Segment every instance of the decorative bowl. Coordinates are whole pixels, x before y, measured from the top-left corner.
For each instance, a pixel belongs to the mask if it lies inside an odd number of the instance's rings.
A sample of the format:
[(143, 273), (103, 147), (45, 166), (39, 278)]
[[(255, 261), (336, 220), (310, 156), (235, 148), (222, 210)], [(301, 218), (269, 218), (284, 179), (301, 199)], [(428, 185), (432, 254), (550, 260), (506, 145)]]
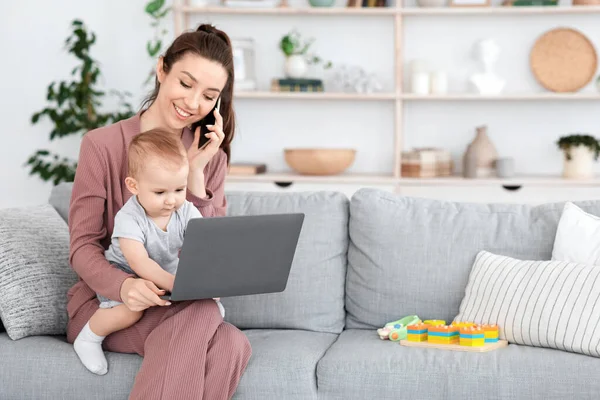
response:
[(315, 148), (293, 148), (291, 149), (284, 149), (285, 159), (286, 163), (294, 170), (300, 174), (307, 175), (335, 175), (342, 172), (352, 165), (355, 159), (356, 149), (337, 149)]

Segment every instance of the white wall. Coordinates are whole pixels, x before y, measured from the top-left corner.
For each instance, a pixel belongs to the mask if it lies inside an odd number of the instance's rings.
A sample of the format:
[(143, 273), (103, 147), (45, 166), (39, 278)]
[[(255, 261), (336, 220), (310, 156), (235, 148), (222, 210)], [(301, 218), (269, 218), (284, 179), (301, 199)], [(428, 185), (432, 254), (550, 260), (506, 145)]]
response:
[[(66, 78), (75, 60), (61, 50), (72, 19), (81, 18), (99, 37), (92, 54), (100, 61), (107, 86), (131, 91), (139, 102), (146, 71), (152, 64), (145, 52), (145, 43), (151, 36), (149, 20), (143, 13), (144, 0), (63, 0), (57, 1), (24, 0), (12, 3), (0, 16), (3, 92), (3, 122), (0, 168), (4, 195), (0, 199), (0, 207), (39, 203), (46, 200), (51, 186), (43, 183), (37, 177), (29, 178), (23, 164), (34, 150), (48, 145), (49, 125), (30, 126), (30, 116), (45, 105), (45, 90), (50, 81)], [(598, 136), (598, 102), (424, 102), (408, 103), (405, 108), (405, 146), (441, 146), (450, 148), (458, 161), (478, 124), (488, 124), (490, 135), (502, 156), (515, 156), (519, 173), (560, 173), (561, 158), (554, 144), (559, 135), (581, 130)], [(281, 148), (299, 146), (351, 146), (360, 150), (350, 172), (388, 172), (392, 170), (393, 102), (308, 101), (294, 100), (285, 101), (239, 99), (236, 106), (239, 130), (234, 146), (234, 161), (266, 161), (272, 171), (287, 169)], [(520, 92), (541, 91), (528, 68), (528, 53), (537, 35), (558, 25), (577, 27), (599, 45), (600, 31), (598, 14), (591, 15), (535, 16), (406, 17), (405, 56), (407, 60), (417, 57), (427, 57), (450, 72), (452, 90), (461, 90), (470, 72), (477, 65), (469, 58), (472, 43), (479, 38), (494, 37), (503, 49), (497, 72), (508, 79), (507, 91)], [(253, 37), (257, 44), (258, 79), (261, 89), (268, 89), (271, 78), (282, 75), (283, 58), (277, 46), (281, 37), (293, 26), (316, 39), (315, 50), (335, 63), (358, 64), (380, 75), (386, 90), (393, 87), (393, 18), (389, 16), (358, 17), (320, 16), (302, 17), (286, 16), (212, 15), (192, 18), (192, 26), (201, 21), (211, 21), (235, 37)], [(79, 140), (75, 138), (67, 142), (54, 142), (51, 147), (66, 155), (77, 156)], [(591, 84), (585, 91), (595, 90)]]

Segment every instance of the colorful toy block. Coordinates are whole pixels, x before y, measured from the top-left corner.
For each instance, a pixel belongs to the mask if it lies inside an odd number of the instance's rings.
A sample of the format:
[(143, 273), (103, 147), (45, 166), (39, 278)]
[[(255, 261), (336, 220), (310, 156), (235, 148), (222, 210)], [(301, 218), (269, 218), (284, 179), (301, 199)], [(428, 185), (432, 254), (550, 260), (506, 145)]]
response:
[(485, 343), (494, 343), (498, 342), (499, 330), (499, 329), (498, 325), (494, 324), (485, 324), (480, 327), (484, 330), (485, 339)]
[(442, 325), (446, 325), (446, 321), (444, 320), (427, 320), (423, 321), (424, 324), (434, 326)]
[(457, 327), (445, 325), (440, 325), (436, 326), (429, 326), (428, 331), (428, 343), (443, 344), (454, 344), (459, 343), (459, 328)]
[(478, 325), (473, 322), (455, 321), (450, 325), (455, 326), (456, 326), (460, 328), (465, 327), (472, 327)]
[(416, 323), (418, 324), (409, 325), (407, 328), (407, 340), (413, 342), (426, 342), (428, 339), (428, 329), (429, 325), (422, 323)]
[(468, 346), (479, 347), (485, 345), (485, 332), (481, 327), (476, 325), (477, 326), (465, 326), (459, 328), (460, 334), (460, 346)]

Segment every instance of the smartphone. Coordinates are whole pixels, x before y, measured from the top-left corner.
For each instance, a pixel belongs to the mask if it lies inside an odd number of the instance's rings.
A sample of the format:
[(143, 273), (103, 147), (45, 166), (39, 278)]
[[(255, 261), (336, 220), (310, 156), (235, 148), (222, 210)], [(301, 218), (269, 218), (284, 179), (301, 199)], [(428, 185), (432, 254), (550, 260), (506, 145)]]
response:
[(198, 148), (202, 148), (209, 142), (209, 138), (204, 135), (211, 132), (207, 127), (207, 125), (215, 125), (216, 121), (214, 114), (214, 110), (220, 110), (221, 97), (219, 97), (216, 102), (215, 106), (202, 120), (198, 121), (191, 126), (192, 133), (196, 134), (195, 133), (197, 127), (200, 126), (200, 136)]

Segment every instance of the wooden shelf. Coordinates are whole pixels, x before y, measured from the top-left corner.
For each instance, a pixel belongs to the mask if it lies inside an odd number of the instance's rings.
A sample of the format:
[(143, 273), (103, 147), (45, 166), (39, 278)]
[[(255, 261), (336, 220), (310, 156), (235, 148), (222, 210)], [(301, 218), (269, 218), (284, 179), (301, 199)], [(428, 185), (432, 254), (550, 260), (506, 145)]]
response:
[(399, 12), (404, 15), (424, 16), (429, 15), (433, 16), (456, 15), (533, 15), (538, 14), (542, 15), (555, 14), (583, 14), (600, 13), (600, 6), (519, 6), (515, 7), (493, 6), (491, 7), (451, 7), (429, 8), (421, 8), (417, 7), (400, 9)]
[(285, 172), (251, 175), (227, 175), (227, 182), (251, 182), (262, 183), (285, 182), (312, 183), (347, 184), (387, 185), (410, 186), (521, 186), (566, 187), (600, 187), (600, 177), (583, 180), (571, 180), (552, 175), (527, 175), (510, 178), (487, 178), (469, 179), (458, 176), (431, 178), (395, 178), (390, 175), (346, 174), (327, 176), (311, 176)]
[(507, 93), (496, 95), (483, 95), (464, 93), (453, 93), (442, 95), (428, 95), (402, 94), (400, 97), (405, 100), (424, 101), (470, 101), (474, 100), (479, 101), (483, 100), (490, 101), (534, 101), (541, 100), (545, 101), (558, 100), (562, 101), (569, 100), (600, 100), (600, 92), (596, 93), (592, 92), (588, 93), (561, 93), (541, 92), (539, 93)]
[(384, 15), (429, 16), (460, 15), (525, 15), (572, 14), (589, 14), (600, 13), (600, 6), (539, 6), (505, 7), (501, 6), (483, 7), (450, 7), (428, 8), (413, 7), (407, 8), (396, 8), (392, 7), (382, 8), (320, 7), (304, 7), (300, 8), (284, 7), (247, 8), (219, 6), (199, 7), (184, 6), (177, 9), (186, 14), (228, 14), (251, 15), (317, 15), (380, 16)]
[(234, 93), (234, 98), (247, 99), (291, 99), (314, 100), (389, 100), (393, 100), (398, 97), (392, 93), (345, 93), (323, 92), (294, 92), (248, 91), (240, 91)]
[(255, 14), (270, 15), (274, 14), (281, 15), (355, 15), (366, 16), (389, 15), (395, 15), (398, 11), (394, 8), (358, 8), (336, 7), (313, 7), (293, 8), (289, 7), (263, 8), (246, 8), (236, 7), (217, 6), (213, 7), (182, 7), (182, 12), (190, 14), (241, 14), (250, 15)]
[(282, 182), (322, 183), (330, 183), (337, 184), (341, 183), (350, 184), (395, 184), (397, 179), (390, 175), (358, 174), (345, 174), (326, 176), (317, 176), (301, 175), (291, 172), (283, 172), (279, 173), (269, 173), (253, 175), (227, 175), (227, 182), (259, 182), (263, 183)]

